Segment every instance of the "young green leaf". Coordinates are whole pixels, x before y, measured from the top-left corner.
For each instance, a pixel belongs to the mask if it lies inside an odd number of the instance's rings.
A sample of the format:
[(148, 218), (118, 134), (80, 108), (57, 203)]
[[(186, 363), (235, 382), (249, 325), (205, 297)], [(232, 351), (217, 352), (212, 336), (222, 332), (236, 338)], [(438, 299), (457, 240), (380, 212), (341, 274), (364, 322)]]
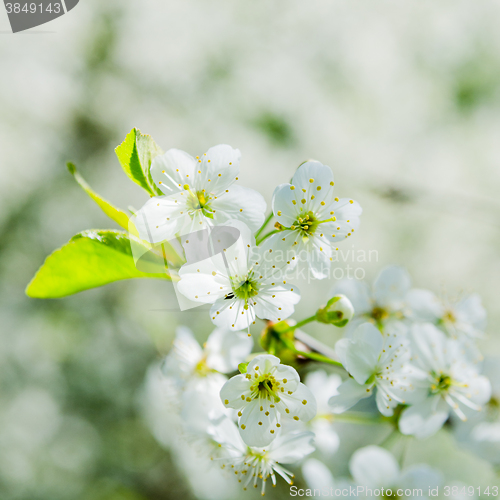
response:
[(134, 128), (127, 136), (121, 145), (115, 149), (116, 154), (125, 172), (133, 181), (146, 190), (149, 194), (154, 195), (161, 194), (161, 191), (155, 186), (150, 173), (150, 167), (152, 160), (164, 152), (157, 145), (151, 136), (142, 134), (138, 129)]
[(135, 278), (155, 278), (170, 279), (164, 264), (163, 258), (150, 251), (146, 246), (140, 268), (153, 272), (143, 272), (136, 267), (131, 248), (131, 239), (135, 245), (144, 246), (140, 240), (122, 231), (102, 230), (88, 230), (76, 235), (67, 243), (49, 255), (27, 287), (26, 294), (34, 298), (59, 298), (121, 280)]
[(127, 214), (121, 210), (117, 208), (97, 194), (87, 183), (79, 173), (73, 163), (68, 162), (67, 167), (69, 171), (74, 177), (77, 182), (83, 189), (96, 203), (103, 211), (110, 218), (123, 228), (127, 230), (129, 229), (129, 218)]

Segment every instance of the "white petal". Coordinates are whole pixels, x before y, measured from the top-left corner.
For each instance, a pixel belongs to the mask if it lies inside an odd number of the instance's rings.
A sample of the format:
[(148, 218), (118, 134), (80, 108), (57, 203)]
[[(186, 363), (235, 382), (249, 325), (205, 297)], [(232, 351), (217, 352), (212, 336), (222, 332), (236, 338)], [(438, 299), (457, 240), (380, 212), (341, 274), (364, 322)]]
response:
[(317, 459), (311, 458), (304, 463), (302, 467), (302, 473), (306, 482), (308, 487), (313, 490), (316, 489), (322, 490), (324, 489), (329, 490), (335, 487), (334, 479), (331, 472), (325, 464)]
[(225, 189), (235, 182), (237, 175), (238, 177), (241, 154), (239, 150), (227, 145), (219, 145), (209, 149), (206, 154), (200, 158), (201, 162), (196, 163), (196, 181), (195, 186), (198, 191), (203, 189), (218, 196), (224, 193)]
[(217, 299), (226, 295), (232, 292), (231, 284), (227, 275), (227, 271), (223, 260), (222, 255), (218, 254), (208, 259), (194, 263), (188, 263), (182, 266), (179, 272), (180, 280), (177, 284), (178, 290), (189, 299), (196, 302), (207, 303), (214, 303)]
[(375, 351), (372, 345), (365, 342), (346, 339), (341, 339), (336, 344), (335, 349), (344, 367), (354, 378), (359, 384), (363, 384), (375, 373), (380, 351)]
[(244, 221), (252, 231), (256, 231), (264, 222), (267, 205), (261, 194), (252, 189), (240, 186), (235, 185), (228, 187), (227, 191), (217, 197), (210, 205), (215, 210), (214, 221), (218, 224), (225, 221), (233, 219), (239, 219)]
[(376, 401), (377, 407), (381, 414), (388, 417), (393, 415), (394, 408), (398, 405), (398, 401), (385, 392), (382, 387), (378, 384), (376, 394)]
[(277, 367), (282, 362), (279, 358), (273, 355), (264, 354), (257, 356), (251, 360), (247, 367), (247, 373), (253, 374), (254, 372), (260, 375), (271, 372), (273, 368)]
[(141, 209), (137, 211), (132, 220), (139, 233), (140, 238), (151, 243), (158, 243), (165, 240), (171, 240), (175, 238), (176, 234), (182, 231), (186, 224), (191, 220), (186, 203), (186, 197), (178, 195), (173, 196), (163, 196), (150, 198)]
[[(316, 161), (307, 161), (298, 168), (292, 179), (292, 184), (295, 188), (296, 199), (298, 204), (303, 199), (307, 200), (307, 205), (308, 209), (316, 213), (321, 207), (321, 201), (330, 201), (333, 191), (333, 174), (330, 168)], [(305, 194), (302, 189), (306, 190)]]
[(436, 433), (443, 425), (449, 417), (450, 409), (448, 405), (443, 401), (439, 395), (426, 398), (423, 402), (411, 406), (403, 411), (399, 420), (399, 429), (403, 434), (410, 435), (415, 435), (418, 439), (423, 439)]
[(407, 293), (406, 300), (415, 318), (420, 320), (434, 322), (443, 316), (444, 312), (442, 304), (434, 293), (428, 290), (420, 289), (412, 289)]
[(279, 364), (275, 369), (274, 376), (280, 383), (286, 391), (296, 391), (299, 385), (300, 381), (299, 376), (297, 372), (293, 367), (283, 364)]
[(314, 436), (313, 432), (301, 432), (293, 431), (291, 432), (281, 434), (272, 444), (269, 450), (269, 457), (273, 460), (280, 463), (287, 464), (295, 463), (314, 451), (314, 447), (312, 444)]
[(311, 275), (316, 279), (323, 279), (328, 278), (330, 274), (332, 251), (331, 245), (325, 235), (325, 234), (318, 231), (313, 236), (308, 238), (299, 248), (299, 252), (305, 251), (307, 256), (307, 262)]
[(283, 404), (287, 409), (288, 407), (290, 413), (282, 412), (295, 420), (298, 420), (294, 417), (298, 417), (299, 421), (307, 422), (316, 416), (317, 410), (317, 405), (314, 396), (308, 388), (304, 384), (299, 383), (295, 391), (290, 395), (286, 391), (280, 394), (281, 401), (278, 406), (281, 409)]
[(373, 324), (368, 322), (360, 325), (354, 332), (352, 338), (355, 341), (359, 341), (364, 342), (370, 345), (375, 353), (378, 355), (382, 349), (384, 341), (382, 334)]
[(403, 268), (396, 266), (390, 266), (383, 269), (375, 281), (373, 287), (375, 300), (379, 305), (397, 309), (403, 306), (405, 297), (411, 286), (411, 280), (407, 271)]
[[(298, 262), (297, 254), (300, 252), (302, 240), (298, 231), (283, 230), (277, 233), (268, 238), (252, 251), (252, 258), (253, 262), (258, 262), (258, 269), (260, 274), (267, 277), (275, 277), (279, 280), (282, 280), (284, 276), (294, 268)], [(297, 245), (293, 244), (297, 241)]]
[(489, 379), (483, 376), (476, 376), (468, 381), (468, 386), (466, 390), (466, 397), (474, 403), (478, 405), (483, 405), (487, 403), (490, 399), (492, 394), (491, 384)]
[(180, 374), (190, 375), (195, 366), (202, 359), (202, 349), (194, 337), (190, 329), (184, 326), (181, 326), (176, 329), (176, 335), (173, 344), (173, 348), (166, 360), (162, 368), (163, 373), (168, 376), (176, 377)]
[(155, 184), (159, 187), (161, 191), (167, 195), (174, 194), (185, 190), (184, 185), (194, 186), (195, 165), (196, 165), (195, 159), (185, 152), (177, 149), (171, 149), (162, 155), (155, 157), (152, 162), (150, 171)]
[(400, 478), (399, 484), (405, 488), (426, 490), (433, 489), (441, 485), (443, 481), (443, 475), (437, 470), (425, 464), (415, 465), (407, 469)]
[(225, 407), (239, 409), (246, 405), (245, 398), (250, 396), (251, 392), (250, 389), (251, 381), (242, 373), (231, 378), (225, 383), (220, 392), (220, 398)]
[(334, 455), (338, 451), (340, 444), (340, 438), (332, 423), (323, 418), (317, 417), (311, 423), (311, 427), (316, 436), (315, 443), (317, 448), (324, 456), (329, 457)]
[[(255, 399), (242, 410), (242, 415), (239, 420), (240, 430), (240, 434), (243, 440), (248, 446), (261, 447), (267, 446), (276, 436), (277, 424), (276, 411), (270, 411), (274, 409), (268, 407), (265, 400)], [(272, 430), (276, 432), (273, 433), (269, 432)], [(269, 415), (264, 415), (268, 411)]]
[(355, 315), (358, 316), (370, 312), (373, 306), (368, 285), (362, 281), (354, 279), (345, 279), (338, 282), (332, 289), (330, 293), (331, 297), (338, 294), (343, 294), (347, 296), (353, 305), (355, 311)]
[(335, 217), (334, 221), (322, 224), (321, 228), (328, 240), (335, 244), (341, 242), (358, 230), (360, 225), (360, 217), (362, 209), (358, 202), (347, 198), (343, 198), (325, 208), (323, 213), (325, 218)]
[(207, 354), (206, 362), (209, 367), (221, 372), (226, 373), (237, 369), (239, 364), (243, 362), (250, 353), (253, 346), (253, 339), (246, 333), (238, 332), (234, 332), (224, 329), (217, 328), (212, 332), (207, 340), (205, 351)]
[(213, 323), (219, 327), (229, 329), (234, 332), (244, 330), (244, 329), (248, 330), (250, 326), (255, 323), (255, 309), (252, 304), (248, 304), (248, 308), (245, 308), (245, 301), (240, 299), (227, 299), (222, 297), (215, 301), (210, 311), (210, 315)]
[(255, 306), (255, 314), (262, 319), (268, 319), (274, 321), (280, 321), (289, 317), (294, 311), (294, 305), (300, 301), (300, 293), (295, 285), (283, 284), (277, 286), (262, 286), (254, 300), (257, 304)]
[(482, 304), (480, 296), (476, 294), (472, 294), (461, 300), (455, 307), (455, 311), (458, 321), (469, 324), (476, 329), (482, 331), (486, 328), (487, 320), (487, 314), (485, 309)]
[(399, 475), (399, 467), (397, 462), (393, 455), (385, 449), (377, 446), (367, 446), (367, 447), (359, 449), (352, 456), (349, 466), (351, 474), (356, 482), (369, 488), (373, 488), (393, 485)]
[(447, 350), (448, 342), (443, 332), (442, 332), (433, 325), (429, 323), (413, 324), (410, 331), (410, 337), (412, 344), (413, 357), (416, 365), (426, 371), (433, 371), (437, 373), (447, 367), (444, 354)]
[(332, 408), (333, 413), (339, 414), (344, 412), (352, 407), (362, 399), (369, 397), (372, 393), (372, 387), (368, 385), (359, 385), (354, 379), (350, 378), (338, 387), (338, 395), (332, 396), (329, 401), (329, 403)]
[(295, 190), (292, 190), (290, 184), (281, 184), (275, 188), (272, 201), (272, 210), (279, 223), (288, 228), (296, 222), (300, 212), (300, 205), (297, 205)]

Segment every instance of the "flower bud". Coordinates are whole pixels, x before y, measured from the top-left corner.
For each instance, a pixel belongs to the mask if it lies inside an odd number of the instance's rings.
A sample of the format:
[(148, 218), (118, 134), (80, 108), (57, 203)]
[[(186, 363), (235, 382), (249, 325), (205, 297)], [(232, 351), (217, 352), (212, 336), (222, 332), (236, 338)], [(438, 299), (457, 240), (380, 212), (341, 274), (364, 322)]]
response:
[(316, 316), (317, 321), (326, 324), (333, 324), (334, 326), (341, 327), (345, 326), (352, 318), (354, 314), (354, 309), (352, 304), (348, 298), (344, 295), (336, 295), (327, 302), (327, 305), (317, 311)]

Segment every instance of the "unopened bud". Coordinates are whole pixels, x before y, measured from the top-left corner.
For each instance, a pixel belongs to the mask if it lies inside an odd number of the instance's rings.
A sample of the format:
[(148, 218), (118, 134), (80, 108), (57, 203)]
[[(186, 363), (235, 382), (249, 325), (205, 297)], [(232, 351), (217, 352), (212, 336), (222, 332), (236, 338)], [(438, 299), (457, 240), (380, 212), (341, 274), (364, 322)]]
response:
[(247, 368), (249, 363), (247, 362), (241, 362), (243, 363), (239, 363), (238, 368), (241, 374), (245, 374), (247, 372)]
[(351, 320), (354, 315), (354, 309), (352, 304), (348, 298), (344, 295), (336, 295), (327, 302), (327, 305), (317, 311), (316, 316), (317, 321), (322, 323), (329, 324), (339, 327), (343, 327)]

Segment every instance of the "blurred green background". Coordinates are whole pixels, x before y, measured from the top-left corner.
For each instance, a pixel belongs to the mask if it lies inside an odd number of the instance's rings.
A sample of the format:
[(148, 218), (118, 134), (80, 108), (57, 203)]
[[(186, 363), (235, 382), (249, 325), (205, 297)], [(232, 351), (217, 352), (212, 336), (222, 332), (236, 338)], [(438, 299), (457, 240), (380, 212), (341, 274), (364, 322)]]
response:
[[(148, 366), (167, 352), (177, 324), (188, 324), (202, 341), (213, 328), (204, 309), (187, 314), (176, 312), (173, 292), (167, 283), (142, 280), (122, 282), (64, 299), (43, 301), (26, 298), (24, 288), (48, 254), (82, 229), (115, 227), (75, 183), (64, 163), (73, 160), (94, 189), (122, 208), (142, 206), (148, 196), (124, 175), (113, 151), (134, 125), (152, 136), (164, 150), (175, 146), (196, 156), (215, 144), (227, 143), (242, 150), (240, 183), (261, 191), (270, 206), (274, 186), (289, 180), (299, 163), (313, 157), (333, 168), (337, 195), (358, 199), (364, 210), (361, 228), (343, 249), (378, 250), (378, 261), (362, 264), (370, 281), (386, 263), (407, 266), (416, 285), (454, 296), (462, 291), (480, 292), (489, 315), (488, 338), (479, 346), (490, 354), (500, 353), (498, 294), (500, 231), (500, 4), (493, 0), (470, 2), (461, 0), (347, 1), (255, 0), (251, 2), (184, 0), (117, 1), (82, 0), (74, 10), (52, 23), (12, 36), (4, 8), (0, 7), (0, 498), (4, 500), (126, 500), (195, 498), (176, 457), (161, 447), (150, 434), (137, 403)], [(452, 479), (488, 481), (493, 473), (483, 462), (465, 458), (445, 439), (415, 445), (413, 461), (429, 459)], [(300, 285), (303, 297), (294, 318), (309, 316), (327, 297), (332, 281)], [(304, 330), (333, 346), (338, 336), (326, 327), (312, 326)]]

